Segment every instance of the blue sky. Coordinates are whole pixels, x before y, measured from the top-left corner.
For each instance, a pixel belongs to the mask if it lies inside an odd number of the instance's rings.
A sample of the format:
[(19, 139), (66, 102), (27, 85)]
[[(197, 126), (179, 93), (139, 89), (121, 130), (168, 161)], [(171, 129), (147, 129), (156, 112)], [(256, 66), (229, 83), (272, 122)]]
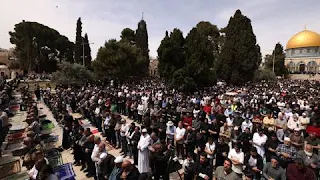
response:
[(78, 17), (82, 17), (83, 27), (83, 32), (88, 33), (89, 40), (95, 44), (91, 45), (92, 51), (92, 55), (95, 59), (98, 48), (103, 45), (105, 41), (111, 38), (119, 39), (121, 30), (127, 27), (136, 29), (143, 12), (148, 28), (150, 56), (157, 57), (157, 49), (164, 35), (166, 30), (170, 31), (174, 28), (178, 28), (182, 30), (185, 36), (199, 21), (209, 21), (221, 28), (226, 26), (229, 19), (237, 9), (241, 9), (242, 13), (251, 19), (254, 32), (257, 38), (257, 42), (261, 47), (263, 55), (269, 53), (278, 41), (285, 46), (290, 37), (295, 34), (304, 29), (305, 25), (310, 30), (320, 33), (320, 5), (319, 0), (213, 0), (0, 0), (1, 7), (0, 16), (0, 48), (7, 48), (12, 47), (9, 41), (9, 36), (8, 32), (13, 30), (15, 24), (21, 22), (23, 19), (27, 21), (36, 21), (58, 30), (62, 34), (67, 36), (70, 41), (75, 41), (75, 37), (76, 21)]

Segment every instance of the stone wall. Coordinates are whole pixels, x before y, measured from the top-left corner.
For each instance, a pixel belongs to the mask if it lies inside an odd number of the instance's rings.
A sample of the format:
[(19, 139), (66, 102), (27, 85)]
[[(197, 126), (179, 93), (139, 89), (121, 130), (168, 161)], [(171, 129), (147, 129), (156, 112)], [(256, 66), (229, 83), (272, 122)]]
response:
[(320, 80), (320, 74), (311, 75), (307, 74), (292, 74), (288, 77), (291, 79), (296, 80)]

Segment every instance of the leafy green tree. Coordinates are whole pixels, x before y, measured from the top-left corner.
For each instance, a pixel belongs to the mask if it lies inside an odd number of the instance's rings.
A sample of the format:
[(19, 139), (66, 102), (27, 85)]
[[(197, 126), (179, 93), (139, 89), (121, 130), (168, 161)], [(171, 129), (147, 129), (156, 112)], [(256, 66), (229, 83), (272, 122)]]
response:
[(192, 92), (196, 90), (197, 85), (196, 81), (192, 77), (188, 76), (190, 74), (186, 71), (185, 67), (173, 72), (172, 78), (168, 83), (169, 87), (177, 88), (179, 91)]
[(186, 62), (184, 67), (189, 77), (193, 78), (196, 83), (198, 87), (203, 87), (211, 85), (215, 82), (216, 78), (214, 70), (214, 65), (216, 60), (219, 53), (219, 41), (220, 35), (217, 26), (213, 25), (209, 22), (199, 22), (196, 27), (192, 29), (189, 33), (186, 38), (185, 50), (186, 54)]
[(177, 88), (181, 90), (190, 91), (194, 90), (198, 87), (211, 86), (216, 79), (214, 68), (215, 62), (219, 53), (219, 45), (220, 35), (217, 27), (208, 22), (199, 22), (189, 33), (185, 40), (182, 33), (179, 29), (174, 29), (170, 36), (169, 36), (167, 32), (158, 49), (158, 53), (159, 63), (158, 67), (160, 76), (165, 79), (165, 80), (169, 86)]
[(285, 54), (283, 48), (283, 46), (279, 43), (277, 43), (273, 52), (272, 55), (268, 54), (265, 57), (265, 67), (270, 70), (273, 70), (273, 60), (274, 62), (274, 71), (277, 76), (280, 76), (288, 74), (288, 71), (286, 67), (285, 66)]
[(85, 66), (89, 69), (91, 69), (91, 63), (92, 59), (91, 54), (91, 50), (89, 41), (87, 33), (86, 33), (83, 40), (84, 44), (84, 50), (85, 62)]
[(227, 26), (225, 29), (225, 39), (223, 47), (222, 47), (220, 56), (216, 66), (216, 70), (218, 77), (224, 80), (228, 83), (235, 84), (241, 84), (246, 82), (252, 80), (254, 76), (254, 72), (258, 69), (261, 62), (261, 56), (260, 49), (256, 42), (256, 37), (253, 32), (251, 24), (251, 20), (242, 14), (240, 10), (237, 10), (232, 18), (231, 17)]
[(169, 38), (168, 32), (167, 32), (158, 49), (158, 61), (159, 59), (158, 70), (160, 75), (164, 80), (168, 82), (171, 81), (174, 72), (184, 67), (185, 63), (185, 55), (184, 48), (185, 40), (182, 33), (183, 32), (178, 29), (174, 29), (171, 33)]
[(148, 69), (149, 65), (149, 55), (148, 42), (148, 38), (147, 25), (145, 21), (143, 20), (142, 20), (138, 23), (138, 27), (136, 31), (135, 38), (136, 46), (141, 49), (141, 53), (144, 58), (143, 65), (143, 70)]
[(129, 28), (126, 28), (122, 30), (121, 35), (121, 40), (124, 41), (125, 41), (133, 45), (135, 44), (136, 39), (135, 35), (135, 31)]
[(145, 75), (149, 71), (144, 68), (145, 59), (142, 55), (141, 50), (135, 46), (125, 41), (116, 41), (115, 39), (111, 39), (105, 43), (104, 47), (100, 47), (98, 51), (96, 60), (92, 64), (94, 70), (98, 77), (105, 79), (115, 78), (116, 79), (123, 80), (129, 77), (140, 77)]
[(75, 63), (79, 63), (82, 64), (82, 62), (83, 62), (81, 58), (83, 53), (83, 49), (82, 44), (83, 44), (82, 31), (82, 24), (80, 16), (77, 21), (76, 31), (76, 35), (75, 50)]
[(83, 65), (77, 64), (71, 64), (67, 62), (65, 62), (59, 65), (59, 70), (53, 73), (52, 76), (52, 81), (60, 85), (82, 85), (89, 81), (95, 80), (94, 79), (94, 74), (90, 71), (86, 69)]
[(276, 80), (276, 76), (274, 72), (272, 70), (268, 69), (259, 69), (255, 71), (254, 77), (254, 81), (255, 81), (259, 82), (263, 80), (270, 81)]
[(51, 72), (55, 71), (57, 67), (57, 63), (62, 61), (66, 61), (73, 62), (73, 43), (69, 41), (67, 37), (61, 35), (55, 30), (44, 25), (40, 24), (36, 22), (27, 22), (23, 21), (15, 25), (14, 31), (9, 32), (10, 36), (10, 42), (15, 45), (15, 49), (14, 53), (18, 59), (22, 69), (26, 71), (33, 70), (40, 73), (44, 72)]

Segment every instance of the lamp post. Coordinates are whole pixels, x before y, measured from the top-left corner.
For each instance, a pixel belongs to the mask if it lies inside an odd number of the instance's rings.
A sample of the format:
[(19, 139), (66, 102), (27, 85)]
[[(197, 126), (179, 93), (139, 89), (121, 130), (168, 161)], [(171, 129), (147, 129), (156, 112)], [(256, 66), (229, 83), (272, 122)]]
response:
[(82, 55), (83, 61), (83, 66), (85, 66), (85, 54), (84, 56), (85, 52), (85, 45), (93, 44), (95, 43), (85, 43), (83, 37), (82, 39), (82, 43), (83, 57)]
[(266, 51), (271, 51), (273, 55), (272, 64), (272, 69), (274, 73), (275, 71), (275, 50), (268, 50)]
[(273, 53), (273, 72), (275, 72), (275, 50)]

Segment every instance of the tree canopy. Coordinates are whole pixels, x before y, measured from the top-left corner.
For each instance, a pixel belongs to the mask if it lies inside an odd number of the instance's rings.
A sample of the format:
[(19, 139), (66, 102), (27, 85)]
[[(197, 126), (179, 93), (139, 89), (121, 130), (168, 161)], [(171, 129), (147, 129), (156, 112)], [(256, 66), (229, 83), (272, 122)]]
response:
[(133, 45), (136, 43), (135, 31), (129, 28), (126, 28), (122, 30), (121, 35), (121, 41), (125, 41)]
[(185, 39), (182, 33), (179, 29), (174, 29), (169, 37), (168, 32), (167, 32), (158, 49), (159, 67), (158, 67), (160, 76), (171, 86), (183, 90), (190, 91), (198, 87), (202, 87), (210, 85), (216, 80), (215, 73), (213, 68), (219, 52), (219, 39), (220, 35), (217, 27), (208, 22), (199, 22), (189, 33)]
[(186, 38), (186, 43), (185, 47), (186, 51), (186, 67), (189, 74), (188, 76), (193, 78), (197, 83), (198, 87), (203, 87), (211, 85), (216, 81), (216, 78), (214, 70), (214, 65), (216, 60), (219, 53), (219, 48), (218, 50), (219, 43), (219, 39), (220, 35), (217, 27), (209, 22), (199, 22), (196, 27), (191, 30)]
[(65, 61), (72, 62), (73, 60), (73, 52), (74, 44), (68, 40), (68, 38), (60, 34), (55, 30), (51, 28), (36, 22), (27, 22), (23, 21), (15, 25), (14, 31), (9, 32), (10, 36), (10, 42), (15, 45), (15, 54), (18, 59), (22, 69), (26, 71), (33, 70), (40, 73), (44, 72), (54, 72), (57, 68), (57, 62)]
[(178, 29), (174, 29), (170, 34), (170, 37), (167, 32), (158, 49), (158, 61), (159, 59), (158, 69), (160, 76), (166, 81), (170, 83), (171, 80), (175, 71), (184, 67), (185, 63), (185, 55), (184, 48), (185, 40), (183, 36), (182, 31)]
[(67, 62), (65, 62), (59, 65), (59, 70), (53, 73), (52, 76), (52, 81), (60, 85), (82, 85), (89, 81), (95, 80), (94, 79), (94, 74), (90, 71), (86, 69), (83, 65), (77, 64), (71, 64)]
[(112, 39), (105, 43), (105, 45), (98, 50), (97, 56), (96, 60), (92, 63), (94, 70), (98, 77), (100, 77), (103, 79), (108, 79), (113, 78), (123, 80), (129, 77), (134, 76), (138, 77), (146, 75), (149, 69), (144, 68), (146, 60), (145, 57), (143, 57), (140, 49), (126, 41), (119, 41)]
[(228, 83), (235, 84), (240, 84), (244, 83), (253, 79), (255, 71), (258, 69), (262, 59), (259, 46), (256, 42), (256, 37), (253, 32), (251, 24), (251, 20), (242, 14), (240, 10), (237, 10), (232, 18), (231, 17), (227, 26), (224, 30), (225, 34), (224, 42), (216, 67), (216, 71), (219, 78), (224, 80)]
[(274, 62), (274, 71), (277, 76), (280, 76), (288, 74), (288, 71), (286, 67), (285, 66), (285, 54), (283, 48), (283, 46), (279, 43), (278, 42), (275, 46), (275, 48), (273, 51), (272, 55), (268, 54), (265, 57), (265, 68), (270, 69), (268, 70), (273, 70), (273, 60)]

